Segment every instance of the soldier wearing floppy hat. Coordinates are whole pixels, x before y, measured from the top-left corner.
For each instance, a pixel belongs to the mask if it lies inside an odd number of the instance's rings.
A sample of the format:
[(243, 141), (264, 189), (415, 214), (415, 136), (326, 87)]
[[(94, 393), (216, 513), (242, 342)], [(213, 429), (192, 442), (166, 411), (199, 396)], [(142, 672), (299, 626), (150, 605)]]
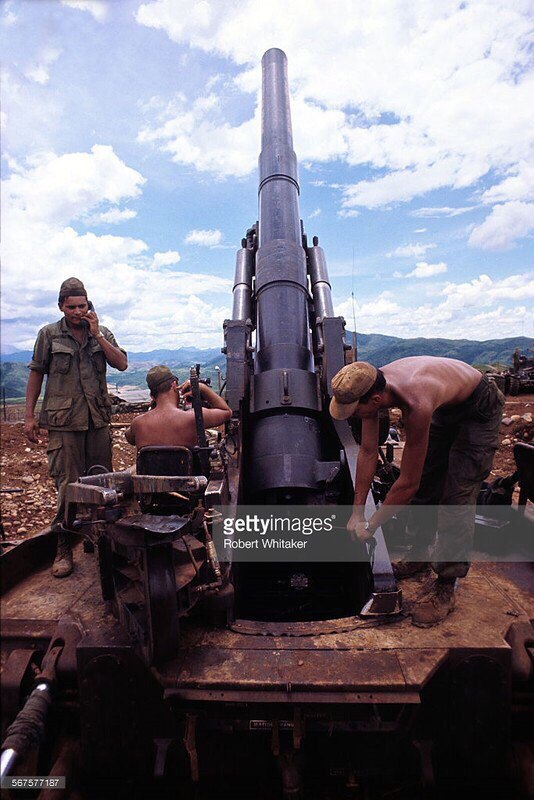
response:
[[(38, 442), (40, 428), (48, 429), (47, 457), (50, 475), (54, 478), (58, 494), (57, 511), (51, 526), (58, 531), (57, 552), (52, 571), (56, 577), (64, 577), (72, 571), (72, 550), (61, 527), (64, 515), (64, 495), (67, 484), (75, 481), (96, 463), (111, 471), (110, 402), (107, 391), (106, 364), (123, 371), (127, 366), (127, 355), (118, 345), (111, 331), (99, 324), (98, 316), (89, 303), (84, 285), (78, 278), (71, 277), (62, 282), (57, 303), (64, 316), (59, 321), (46, 326), (39, 331), (29, 367), (30, 371), (26, 394), (26, 413), (24, 431), (30, 442)], [(38, 422), (33, 415), (45, 373), (47, 377), (44, 399)]]
[(333, 397), (330, 404), (330, 414), (335, 419), (342, 420), (347, 419), (353, 415), (362, 397), (374, 386), (378, 376), (377, 368), (366, 362), (354, 362), (345, 366), (333, 377), (332, 382)]
[[(471, 546), (474, 527), (474, 507), (482, 481), (490, 472), (498, 438), (504, 398), (497, 388), (471, 366), (453, 359), (421, 356), (397, 360), (379, 369), (365, 362), (355, 362), (342, 368), (332, 380), (333, 397), (329, 406), (332, 417), (341, 421), (354, 416), (362, 419), (361, 445), (357, 463), (353, 512), (347, 527), (353, 536), (365, 541), (402, 506), (409, 504), (439, 507), (436, 522), (438, 538), (432, 557), (436, 579), (430, 582), (413, 606), (412, 619), (415, 624), (426, 626), (442, 621), (454, 607), (454, 591), (456, 579), (465, 576), (469, 568), (468, 555)], [(378, 454), (378, 411), (396, 406), (402, 410), (406, 438), (400, 474), (381, 507), (366, 521), (364, 513), (365, 503), (375, 472)], [(427, 570), (436, 529), (421, 524), (421, 515), (413, 511), (408, 527), (414, 539), (410, 557), (396, 565), (395, 572), (399, 579)], [(459, 508), (461, 513), (450, 513)]]

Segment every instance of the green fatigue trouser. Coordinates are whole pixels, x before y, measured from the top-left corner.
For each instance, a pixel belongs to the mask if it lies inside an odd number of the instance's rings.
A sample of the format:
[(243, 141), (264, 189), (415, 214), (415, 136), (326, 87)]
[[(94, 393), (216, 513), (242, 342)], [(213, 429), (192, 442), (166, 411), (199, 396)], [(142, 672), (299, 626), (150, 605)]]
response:
[(49, 474), (54, 479), (58, 493), (57, 511), (52, 523), (52, 527), (62, 522), (65, 514), (65, 491), (68, 484), (75, 481), (86, 473), (92, 466), (101, 465), (109, 472), (112, 468), (111, 433), (109, 426), (96, 429), (92, 427), (88, 430), (82, 431), (66, 431), (50, 430), (47, 451)]
[(483, 481), (489, 474), (497, 447), (504, 397), (495, 384), (483, 377), (471, 396), (461, 404), (445, 409), (438, 409), (432, 417), (428, 447), (420, 486), (411, 504), (407, 532), (413, 543), (410, 560), (424, 560), (425, 550), (433, 545), (437, 530), (438, 538), (433, 554), (433, 570), (443, 577), (464, 577), (469, 569), (469, 554), (473, 539), (477, 498)]

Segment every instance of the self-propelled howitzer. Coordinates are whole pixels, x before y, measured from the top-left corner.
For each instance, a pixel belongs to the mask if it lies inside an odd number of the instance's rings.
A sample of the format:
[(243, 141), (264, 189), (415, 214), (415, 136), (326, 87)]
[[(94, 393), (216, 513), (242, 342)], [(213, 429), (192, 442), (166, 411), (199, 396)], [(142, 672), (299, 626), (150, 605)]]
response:
[[(369, 798), (428, 796), (437, 780), (439, 796), (473, 788), (472, 797), (528, 797), (514, 792), (504, 767), (508, 763), (529, 769), (533, 669), (528, 648), (532, 641), (531, 563), (474, 565), (461, 590), (459, 608), (436, 630), (415, 629), (399, 611), (399, 598), (381, 531), (377, 531), (372, 568), (365, 548), (357, 559), (343, 523), (331, 534), (336, 549), (313, 563), (227, 560), (216, 536), (217, 520), (242, 520), (248, 506), (281, 509), (284, 514), (327, 512), (331, 519), (352, 502), (357, 443), (348, 421), (334, 422), (327, 412), (333, 376), (347, 360), (343, 319), (334, 315), (324, 254), (315, 238), (309, 247), (299, 217), (296, 161), (292, 146), (285, 55), (272, 49), (263, 58), (263, 129), (259, 190), (259, 220), (247, 232), (237, 256), (232, 319), (226, 322), (227, 400), (234, 413), (224, 432), (204, 434), (197, 369), (190, 374), (198, 446), (140, 448), (135, 471), (86, 475), (67, 487), (65, 529), (79, 533), (74, 574), (58, 582), (50, 573), (57, 535), (49, 529), (9, 549), (0, 558), (2, 593), (2, 750), (0, 777), (64, 774), (69, 798), (120, 797), (211, 798), (227, 785), (235, 796), (285, 798), (364, 795)], [(524, 519), (525, 533), (506, 528), (512, 554), (533, 539)], [(408, 598), (417, 591), (417, 578), (404, 581)], [(388, 488), (379, 474), (373, 484), (376, 495)], [(347, 562), (338, 556), (345, 540)]]

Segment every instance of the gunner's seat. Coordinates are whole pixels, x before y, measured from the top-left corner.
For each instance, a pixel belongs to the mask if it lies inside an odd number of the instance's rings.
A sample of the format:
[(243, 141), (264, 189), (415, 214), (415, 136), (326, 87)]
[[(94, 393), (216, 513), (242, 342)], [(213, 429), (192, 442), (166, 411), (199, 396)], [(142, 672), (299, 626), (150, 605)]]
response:
[[(147, 446), (139, 449), (137, 456), (136, 470), (138, 475), (163, 476), (183, 476), (201, 474), (199, 470), (194, 468), (194, 458), (192, 450), (183, 446)], [(186, 513), (194, 500), (190, 495), (184, 495), (177, 491), (143, 493), (137, 497), (142, 513), (148, 513), (165, 515)]]
[(189, 448), (182, 446), (147, 446), (139, 449), (137, 456), (137, 474), (156, 475), (162, 476), (173, 475), (193, 475), (193, 453)]

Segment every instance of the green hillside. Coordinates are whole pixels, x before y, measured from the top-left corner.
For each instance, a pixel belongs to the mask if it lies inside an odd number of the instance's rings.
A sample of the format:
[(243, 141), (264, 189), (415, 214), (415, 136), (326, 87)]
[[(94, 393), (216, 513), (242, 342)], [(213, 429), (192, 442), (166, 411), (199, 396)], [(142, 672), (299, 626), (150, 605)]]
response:
[(453, 358), (472, 364), (478, 363), (491, 364), (499, 362), (511, 365), (513, 351), (517, 346), (521, 351), (532, 345), (532, 341), (526, 337), (517, 337), (499, 340), (476, 341), (470, 340), (429, 339), (424, 338), (404, 339), (374, 334), (359, 334), (357, 338), (358, 348), (358, 358), (380, 366), (397, 359), (418, 355), (428, 355)]
[(6, 398), (20, 397), (25, 395), (28, 372), (27, 366), (22, 363), (0, 363), (0, 383), (1, 389), (5, 391)]

